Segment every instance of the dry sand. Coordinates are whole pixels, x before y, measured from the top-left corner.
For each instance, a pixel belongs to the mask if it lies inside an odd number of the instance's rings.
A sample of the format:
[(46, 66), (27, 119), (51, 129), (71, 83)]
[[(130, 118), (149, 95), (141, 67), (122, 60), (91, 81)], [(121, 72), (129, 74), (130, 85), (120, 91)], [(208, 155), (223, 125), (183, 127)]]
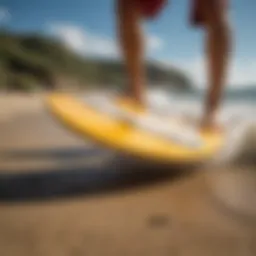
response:
[[(57, 199), (20, 202), (11, 202), (1, 201), (0, 206), (0, 255), (6, 256), (69, 255), (178, 255), (219, 255), (256, 255), (256, 223), (254, 217), (249, 218), (235, 213), (225, 207), (213, 195), (209, 185), (224, 180), (231, 175), (229, 169), (218, 166), (219, 170), (198, 170), (192, 174), (184, 174), (178, 177), (173, 175), (163, 176), (163, 180), (155, 183), (148, 182), (138, 169), (133, 170), (134, 174), (129, 186), (103, 192), (89, 194), (85, 193), (77, 197), (68, 198), (64, 196)], [(63, 169), (84, 169), (85, 173), (89, 167), (99, 163), (101, 167), (113, 157), (113, 153), (105, 150), (97, 151), (96, 157), (86, 157), (85, 153), (89, 150), (96, 149), (94, 145), (85, 142), (69, 133), (53, 121), (43, 109), (40, 95), (28, 96), (13, 95), (9, 96), (0, 96), (0, 174), (30, 172), (35, 173), (42, 169), (59, 172)], [(248, 173), (244, 186), (248, 186), (248, 180), (252, 180), (252, 171), (256, 165), (247, 163), (238, 168)], [(125, 168), (126, 162), (119, 162), (119, 176)], [(136, 174), (142, 179), (141, 186), (133, 186), (137, 179)], [(3, 198), (3, 191), (0, 186), (0, 193)], [(235, 171), (241, 176), (242, 172)], [(228, 167), (235, 170), (234, 166)], [(233, 187), (228, 190), (232, 191)]]

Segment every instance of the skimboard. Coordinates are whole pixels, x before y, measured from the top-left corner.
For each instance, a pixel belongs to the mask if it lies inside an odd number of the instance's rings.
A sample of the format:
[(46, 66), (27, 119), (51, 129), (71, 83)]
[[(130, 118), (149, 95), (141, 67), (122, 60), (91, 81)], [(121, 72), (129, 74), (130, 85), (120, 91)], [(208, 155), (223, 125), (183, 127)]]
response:
[(224, 141), (224, 135), (218, 132), (203, 132), (198, 129), (195, 124), (191, 124), (179, 123), (177, 118), (172, 119), (169, 117), (163, 118), (153, 114), (136, 106), (131, 102), (121, 99), (107, 97), (96, 100), (92, 98), (83, 99), (70, 95), (57, 93), (48, 95), (46, 99), (46, 103), (47, 107), (53, 115), (58, 120), (67, 128), (87, 139), (90, 139), (107, 147), (129, 155), (147, 160), (168, 163), (192, 163), (203, 162), (211, 159), (222, 148)]

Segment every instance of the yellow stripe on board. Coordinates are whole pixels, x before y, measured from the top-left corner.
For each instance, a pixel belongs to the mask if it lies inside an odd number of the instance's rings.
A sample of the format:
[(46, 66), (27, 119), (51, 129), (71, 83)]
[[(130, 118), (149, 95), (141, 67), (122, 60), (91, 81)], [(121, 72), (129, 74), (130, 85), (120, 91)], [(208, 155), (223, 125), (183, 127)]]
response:
[(221, 147), (224, 139), (222, 135), (218, 133), (201, 134), (203, 142), (201, 148), (191, 148), (157, 136), (136, 127), (124, 123), (106, 114), (100, 112), (88, 106), (83, 102), (71, 96), (63, 94), (52, 94), (47, 97), (46, 102), (52, 113), (67, 127), (85, 137), (90, 138), (106, 146), (138, 157), (151, 159), (156, 161), (176, 163), (193, 162), (200, 162), (208, 159), (216, 153)]

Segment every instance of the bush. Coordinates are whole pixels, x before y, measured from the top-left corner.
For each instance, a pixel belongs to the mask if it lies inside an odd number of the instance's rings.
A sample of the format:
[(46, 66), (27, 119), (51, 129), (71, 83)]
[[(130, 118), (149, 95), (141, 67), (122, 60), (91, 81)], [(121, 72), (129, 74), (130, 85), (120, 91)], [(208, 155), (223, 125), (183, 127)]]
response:
[(7, 70), (1, 62), (0, 64), (0, 90), (3, 90), (7, 88), (7, 79), (8, 77)]
[(20, 91), (25, 92), (32, 92), (38, 89), (38, 81), (33, 77), (29, 75), (25, 74), (14, 74), (16, 75), (11, 75), (9, 81), (8, 86), (10, 90)]
[[(33, 34), (17, 34), (0, 30), (0, 59), (5, 64), (3, 69), (0, 65), (0, 87), (7, 85), (12, 90), (19, 90), (30, 91), (37, 88), (39, 83), (42, 89), (52, 89), (56, 88), (56, 76), (65, 77), (72, 80), (82, 81), (84, 87), (100, 85), (111, 87), (120, 88), (126, 86), (127, 82), (127, 75), (124, 67), (124, 63), (119, 61), (96, 59), (90, 59), (79, 56), (70, 51), (55, 39)], [(166, 84), (166, 88), (175, 88), (185, 91), (191, 87), (190, 80), (181, 72), (172, 68), (168, 68), (149, 62), (147, 65), (148, 84), (152, 85)], [(72, 84), (69, 86), (72, 88)]]

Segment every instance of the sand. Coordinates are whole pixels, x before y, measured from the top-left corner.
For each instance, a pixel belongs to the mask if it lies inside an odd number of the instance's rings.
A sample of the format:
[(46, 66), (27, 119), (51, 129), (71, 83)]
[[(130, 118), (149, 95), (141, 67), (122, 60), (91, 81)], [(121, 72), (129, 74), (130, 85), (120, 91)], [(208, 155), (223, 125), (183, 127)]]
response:
[[(256, 255), (256, 222), (253, 214), (248, 217), (228, 207), (215, 197), (214, 190), (220, 182), (227, 189), (231, 173), (248, 173), (243, 186), (247, 188), (256, 163), (248, 160), (240, 166), (237, 162), (228, 166), (203, 168), (179, 175), (164, 175), (158, 182), (148, 181), (145, 172), (140, 172), (139, 166), (133, 170), (132, 180), (125, 186), (120, 186), (116, 189), (110, 189), (104, 190), (99, 193), (82, 193), (78, 196), (69, 197), (65, 195), (55, 198), (21, 201), (11, 201), (1, 200), (0, 205), (0, 255), (22, 256), (43, 255), (51, 256), (66, 255), (198, 255)], [(99, 149), (90, 142), (86, 142), (68, 132), (56, 123), (45, 111), (42, 104), (41, 95), (10, 95), (0, 97), (0, 175), (15, 174), (37, 173), (42, 170), (50, 172), (61, 173), (62, 169), (69, 170), (83, 169), (85, 173), (89, 166), (103, 166), (110, 162), (119, 168), (119, 174), (126, 170), (127, 162), (118, 161), (110, 151)], [(85, 156), (88, 151), (98, 151), (89, 157)], [(243, 203), (247, 200), (252, 203), (254, 198), (243, 198)], [(229, 187), (224, 194), (228, 194), (233, 188)], [(139, 175), (141, 182), (135, 186)], [(242, 178), (235, 178), (239, 185)], [(0, 185), (0, 193), (3, 199), (3, 191)], [(41, 191), (48, 187), (40, 187)], [(252, 190), (249, 195), (254, 195)]]

